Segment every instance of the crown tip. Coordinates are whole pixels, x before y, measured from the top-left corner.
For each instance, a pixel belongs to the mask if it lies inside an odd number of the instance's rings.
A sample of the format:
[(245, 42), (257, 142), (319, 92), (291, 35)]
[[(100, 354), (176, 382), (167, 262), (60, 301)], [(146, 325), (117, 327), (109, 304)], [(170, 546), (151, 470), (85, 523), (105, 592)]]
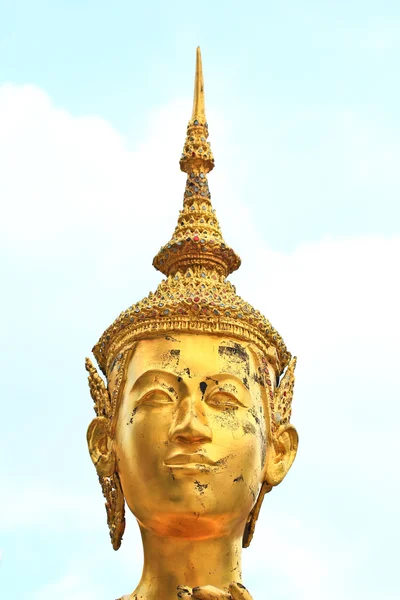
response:
[(194, 93), (193, 108), (192, 119), (199, 118), (205, 118), (205, 112), (204, 89), (204, 80), (203, 75), (201, 53), (200, 46), (198, 46), (196, 50), (196, 63), (195, 80)]
[(192, 116), (187, 128), (187, 135), (182, 155), (181, 154), (180, 165), (181, 170), (189, 174), (195, 169), (200, 169), (205, 173), (210, 172), (214, 167), (214, 159), (211, 151), (210, 144), (207, 140), (208, 136), (208, 126), (205, 114), (204, 85), (200, 46), (197, 46), (196, 53), (196, 65), (194, 91)]

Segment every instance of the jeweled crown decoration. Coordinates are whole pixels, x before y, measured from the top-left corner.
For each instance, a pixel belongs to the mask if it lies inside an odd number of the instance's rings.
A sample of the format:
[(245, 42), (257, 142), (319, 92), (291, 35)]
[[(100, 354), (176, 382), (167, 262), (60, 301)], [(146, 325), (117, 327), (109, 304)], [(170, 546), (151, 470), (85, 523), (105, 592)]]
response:
[(170, 241), (160, 249), (153, 261), (154, 267), (166, 276), (155, 291), (123, 312), (104, 333), (94, 348), (93, 352), (104, 374), (108, 377), (116, 358), (137, 340), (162, 333), (175, 332), (230, 334), (237, 338), (254, 342), (275, 365), (280, 375), (292, 358), (281, 337), (264, 316), (236, 294), (236, 288), (225, 278), (240, 266), (240, 258), (224, 241), (215, 211), (212, 206), (207, 174), (214, 168), (214, 160), (208, 140), (208, 125), (205, 117), (203, 76), (200, 49), (197, 53), (193, 114), (187, 128), (187, 135), (179, 166), (187, 175), (183, 206), (179, 214), (177, 225)]

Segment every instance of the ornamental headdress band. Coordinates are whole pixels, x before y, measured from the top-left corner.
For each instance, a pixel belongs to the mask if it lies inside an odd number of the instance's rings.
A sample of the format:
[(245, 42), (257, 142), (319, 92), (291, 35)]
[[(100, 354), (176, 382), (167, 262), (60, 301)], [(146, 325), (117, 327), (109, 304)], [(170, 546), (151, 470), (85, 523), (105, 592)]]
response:
[(214, 160), (208, 139), (208, 126), (205, 115), (204, 86), (200, 49), (197, 48), (194, 100), (192, 117), (187, 126), (187, 134), (179, 166), (187, 175), (183, 204), (175, 230), (170, 241), (161, 247), (153, 261), (153, 266), (166, 276), (155, 291), (123, 312), (103, 334), (93, 349), (93, 353), (108, 382), (112, 381), (114, 390), (108, 406), (101, 407), (95, 398), (99, 383), (94, 375), (94, 368), (88, 360), (87, 367), (91, 378), (90, 383), (97, 413), (112, 418), (115, 408), (121, 362), (127, 350), (138, 340), (172, 332), (205, 333), (225, 335), (254, 343), (275, 367), (279, 375), (289, 366), (275, 397), (271, 397), (271, 407), (276, 423), (283, 424), (289, 421), (295, 362), (288, 351), (281, 337), (264, 316), (236, 294), (236, 289), (226, 278), (241, 265), (240, 257), (224, 241), (215, 211), (212, 207), (207, 175), (214, 167)]

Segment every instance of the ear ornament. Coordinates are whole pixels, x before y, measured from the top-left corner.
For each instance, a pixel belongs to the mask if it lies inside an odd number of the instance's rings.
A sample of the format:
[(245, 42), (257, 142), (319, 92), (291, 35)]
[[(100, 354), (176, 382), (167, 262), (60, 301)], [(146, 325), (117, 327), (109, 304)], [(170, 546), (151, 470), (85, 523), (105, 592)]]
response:
[[(271, 427), (272, 443), (277, 444), (281, 434), (287, 427), (290, 421), (291, 409), (295, 379), (294, 372), (298, 358), (293, 357), (290, 362), (278, 386), (273, 393), (270, 377), (267, 370), (266, 383), (270, 398), (271, 418)], [(249, 546), (252, 540), (254, 533), (256, 524), (265, 495), (271, 491), (275, 484), (264, 480), (256, 502), (248, 518), (243, 537), (242, 546), (245, 548)]]
[(85, 366), (89, 374), (88, 379), (90, 391), (94, 404), (94, 409), (97, 416), (88, 428), (88, 441), (97, 435), (102, 440), (101, 444), (103, 448), (104, 456), (96, 447), (96, 452), (89, 450), (96, 468), (104, 497), (107, 516), (107, 522), (112, 545), (115, 551), (119, 549), (125, 528), (125, 501), (118, 473), (115, 467), (115, 460), (110, 456), (113, 451), (106, 447), (111, 437), (112, 405), (108, 389), (90, 360), (86, 357)]

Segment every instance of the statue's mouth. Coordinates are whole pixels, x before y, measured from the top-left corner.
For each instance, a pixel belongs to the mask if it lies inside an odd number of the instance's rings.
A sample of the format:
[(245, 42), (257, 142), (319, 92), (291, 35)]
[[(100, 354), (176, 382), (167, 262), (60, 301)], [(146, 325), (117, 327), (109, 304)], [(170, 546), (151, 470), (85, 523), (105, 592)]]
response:
[(181, 453), (175, 454), (169, 457), (165, 460), (164, 465), (168, 468), (204, 468), (208, 466), (215, 466), (216, 462), (212, 460), (203, 454), (196, 452), (194, 453)]

